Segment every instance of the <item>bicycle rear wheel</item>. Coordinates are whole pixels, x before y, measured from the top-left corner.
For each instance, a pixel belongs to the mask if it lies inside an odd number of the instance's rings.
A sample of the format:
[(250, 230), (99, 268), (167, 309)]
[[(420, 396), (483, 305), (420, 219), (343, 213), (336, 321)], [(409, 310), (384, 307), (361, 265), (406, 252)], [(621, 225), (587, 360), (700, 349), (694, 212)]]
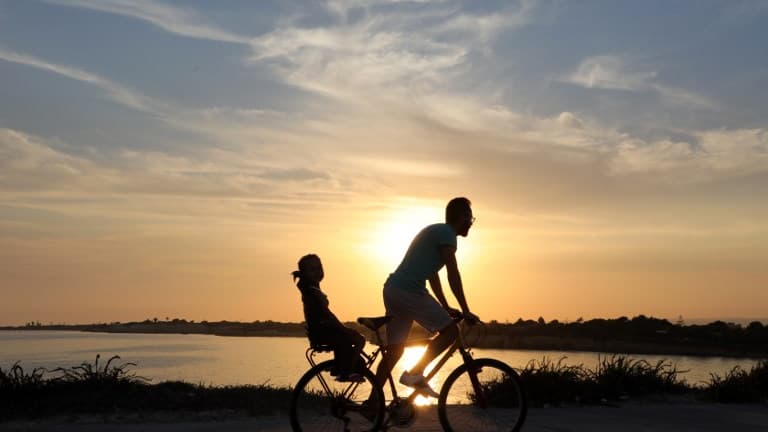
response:
[(318, 364), (303, 375), (296, 385), (292, 394), (290, 409), (290, 420), (293, 431), (311, 432), (330, 431), (374, 431), (379, 429), (384, 418), (385, 408), (383, 391), (377, 384), (373, 373), (366, 369), (360, 373), (365, 379), (362, 383), (339, 382), (330, 373), (335, 364), (333, 359)]
[[(438, 402), (438, 410), (439, 418), (444, 430), (449, 432), (480, 431), (507, 431), (518, 432), (524, 423), (527, 412), (527, 402), (517, 373), (505, 363), (494, 359), (476, 359), (469, 365), (461, 365), (450, 374), (445, 381)], [(474, 383), (473, 375), (478, 379)]]

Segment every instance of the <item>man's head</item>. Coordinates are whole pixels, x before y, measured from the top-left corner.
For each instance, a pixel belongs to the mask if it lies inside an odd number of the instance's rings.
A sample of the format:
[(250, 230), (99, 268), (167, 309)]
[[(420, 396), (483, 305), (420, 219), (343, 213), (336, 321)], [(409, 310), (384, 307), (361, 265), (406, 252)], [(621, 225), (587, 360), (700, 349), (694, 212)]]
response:
[(472, 212), (471, 203), (467, 198), (462, 197), (458, 197), (451, 200), (446, 206), (445, 217), (446, 223), (452, 226), (456, 230), (457, 234), (466, 237), (475, 219)]

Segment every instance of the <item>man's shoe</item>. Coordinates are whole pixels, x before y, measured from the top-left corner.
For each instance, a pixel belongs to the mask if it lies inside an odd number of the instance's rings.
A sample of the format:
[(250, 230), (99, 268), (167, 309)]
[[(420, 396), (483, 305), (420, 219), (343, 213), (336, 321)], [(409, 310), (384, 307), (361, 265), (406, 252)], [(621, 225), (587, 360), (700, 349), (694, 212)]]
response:
[(426, 381), (423, 375), (417, 374), (412, 374), (406, 371), (400, 376), (399, 382), (404, 385), (414, 388), (415, 390), (423, 395), (438, 398), (440, 394), (433, 390)]

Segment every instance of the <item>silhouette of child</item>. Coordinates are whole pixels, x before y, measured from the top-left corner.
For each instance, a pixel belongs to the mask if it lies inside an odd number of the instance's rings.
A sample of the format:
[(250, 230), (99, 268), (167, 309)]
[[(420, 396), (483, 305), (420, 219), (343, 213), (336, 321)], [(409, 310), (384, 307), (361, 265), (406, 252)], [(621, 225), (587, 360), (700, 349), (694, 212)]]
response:
[(329, 302), (326, 295), (321, 290), (319, 284), (325, 276), (320, 258), (314, 254), (309, 254), (302, 257), (298, 263), (298, 270), (293, 272), (294, 282), (298, 278), (297, 286), (301, 293), (307, 332), (311, 345), (326, 345), (333, 350), (337, 368), (330, 373), (337, 374), (337, 380), (362, 382), (364, 378), (361, 374), (354, 371), (360, 361), (360, 355), (366, 340), (355, 330), (345, 327), (329, 309)]

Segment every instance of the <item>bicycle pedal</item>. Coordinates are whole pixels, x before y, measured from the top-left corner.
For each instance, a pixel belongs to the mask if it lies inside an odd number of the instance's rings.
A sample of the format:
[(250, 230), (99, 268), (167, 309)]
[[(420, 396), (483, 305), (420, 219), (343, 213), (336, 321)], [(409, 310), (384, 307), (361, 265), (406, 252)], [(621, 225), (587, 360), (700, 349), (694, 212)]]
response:
[(409, 427), (414, 423), (416, 416), (416, 411), (413, 405), (405, 401), (401, 401), (390, 408), (390, 420), (395, 427), (402, 428)]

